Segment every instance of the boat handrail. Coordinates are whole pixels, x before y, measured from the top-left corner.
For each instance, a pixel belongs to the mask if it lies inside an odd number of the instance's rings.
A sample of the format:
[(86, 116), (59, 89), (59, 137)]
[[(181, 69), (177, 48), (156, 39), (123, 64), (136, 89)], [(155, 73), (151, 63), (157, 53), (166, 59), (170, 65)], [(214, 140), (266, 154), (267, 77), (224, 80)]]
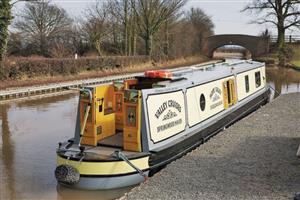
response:
[(91, 90), (83, 88), (84, 89), (80, 89), (80, 91), (84, 92), (88, 92), (89, 96), (89, 104), (87, 105), (83, 121), (81, 131), (80, 129), (80, 133), (79, 137), (80, 136), (79, 142), (78, 146), (79, 145), (80, 147), (82, 138), (85, 128), (86, 124), (89, 114), (92, 103), (92, 94)]
[(244, 63), (248, 63), (252, 64), (253, 62), (253, 60), (251, 59), (247, 59), (249, 60), (239, 60), (235, 62), (226, 62), (227, 65), (232, 66), (242, 64)]
[(92, 103), (92, 91), (88, 89), (84, 88), (80, 89), (80, 92), (88, 92), (89, 94), (89, 103)]

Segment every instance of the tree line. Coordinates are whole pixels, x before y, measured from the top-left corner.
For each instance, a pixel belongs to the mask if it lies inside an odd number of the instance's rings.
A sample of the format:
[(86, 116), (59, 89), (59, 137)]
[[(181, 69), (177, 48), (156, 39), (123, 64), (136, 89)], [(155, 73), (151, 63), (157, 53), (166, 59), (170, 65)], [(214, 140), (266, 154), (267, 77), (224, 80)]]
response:
[[(289, 30), (300, 31), (300, 0), (254, 0), (246, 6), (242, 11), (247, 11), (256, 15), (256, 19), (251, 22), (258, 24), (267, 24), (271, 25), (277, 29), (277, 40), (276, 44), (279, 62), (279, 66), (284, 66), (290, 61), (294, 54), (293, 49), (287, 46), (285, 41), (286, 31)], [(266, 32), (262, 35), (264, 36), (268, 35), (268, 32)]]
[[(12, 21), (9, 36), (7, 40), (8, 46), (7, 55), (24, 56), (37, 55), (47, 57), (67, 57), (76, 54), (83, 56), (89, 55), (93, 53), (99, 56), (108, 55), (122, 55), (126, 56), (143, 55), (147, 55), (157, 59), (199, 54), (201, 49), (201, 45), (205, 37), (213, 34), (214, 25), (210, 17), (199, 8), (192, 8), (187, 11), (182, 10), (187, 0), (117, 0), (103, 1), (99, 0), (94, 4), (90, 5), (84, 12), (81, 18), (71, 18), (69, 14), (65, 10), (49, 0), (43, 0), (41, 1), (30, 1), (26, 3), (23, 9), (18, 11), (14, 19), (10, 18), (6, 22)], [(5, 0), (1, 0), (3, 4), (5, 2), (8, 9), (11, 5)], [(0, 45), (0, 54), (7, 50)], [(6, 41), (0, 41), (4, 45)]]

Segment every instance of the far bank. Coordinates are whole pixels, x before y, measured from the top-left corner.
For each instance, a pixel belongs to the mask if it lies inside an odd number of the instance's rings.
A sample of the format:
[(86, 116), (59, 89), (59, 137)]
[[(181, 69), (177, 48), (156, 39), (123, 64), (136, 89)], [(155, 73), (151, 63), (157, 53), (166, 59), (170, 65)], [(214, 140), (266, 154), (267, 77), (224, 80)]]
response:
[(209, 61), (209, 57), (201, 56), (182, 57), (177, 59), (167, 60), (156, 62), (145, 56), (114, 56), (90, 58), (70, 59), (72, 58), (64, 59), (29, 58), (20, 58), (10, 59), (6, 61), (0, 75), (2, 80), (0, 86), (0, 90), (19, 87), (24, 87), (42, 85), (53, 83), (59, 83), (69, 81), (79, 80), (91, 78), (96, 78), (114, 75), (119, 75), (138, 72), (142, 72), (146, 70), (168, 68), (173, 68), (190, 65), (203, 63)]
[[(300, 44), (296, 43), (294, 44), (287, 44), (286, 54), (287, 64), (286, 66), (282, 66), (288, 68), (292, 68), (296, 70), (300, 70)], [(275, 50), (271, 50), (270, 53), (257, 57), (256, 60), (263, 62), (270, 66), (278, 66), (279, 64), (279, 56), (277, 51)]]

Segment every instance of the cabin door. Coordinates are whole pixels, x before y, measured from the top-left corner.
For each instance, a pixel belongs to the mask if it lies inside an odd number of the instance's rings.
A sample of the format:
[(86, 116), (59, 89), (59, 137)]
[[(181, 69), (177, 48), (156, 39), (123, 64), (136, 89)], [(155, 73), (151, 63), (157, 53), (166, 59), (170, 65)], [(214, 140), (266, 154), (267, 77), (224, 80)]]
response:
[(140, 152), (141, 150), (141, 138), (140, 134), (141, 110), (141, 95), (140, 91), (136, 90), (125, 90), (124, 95), (124, 112), (123, 127), (124, 125), (123, 132), (123, 146), (124, 150), (131, 151), (135, 151)]
[(223, 93), (224, 107), (225, 109), (228, 108), (233, 105), (237, 102), (237, 97), (236, 92), (235, 83), (234, 79), (230, 79), (223, 82)]

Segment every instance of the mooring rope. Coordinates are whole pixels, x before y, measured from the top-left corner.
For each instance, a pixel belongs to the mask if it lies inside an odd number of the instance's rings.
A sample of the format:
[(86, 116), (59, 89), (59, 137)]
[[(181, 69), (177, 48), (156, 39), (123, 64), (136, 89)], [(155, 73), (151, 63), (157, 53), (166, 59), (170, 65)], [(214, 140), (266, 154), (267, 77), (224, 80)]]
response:
[(148, 177), (147, 176), (142, 170), (137, 167), (131, 162), (130, 161), (126, 156), (125, 154), (120, 151), (115, 151), (115, 153), (117, 157), (118, 158), (123, 160), (124, 161), (134, 169), (142, 176), (143, 176), (145, 181), (146, 181)]
[(269, 86), (274, 92), (278, 94), (278, 96), (282, 95), (274, 88), (270, 85)]

